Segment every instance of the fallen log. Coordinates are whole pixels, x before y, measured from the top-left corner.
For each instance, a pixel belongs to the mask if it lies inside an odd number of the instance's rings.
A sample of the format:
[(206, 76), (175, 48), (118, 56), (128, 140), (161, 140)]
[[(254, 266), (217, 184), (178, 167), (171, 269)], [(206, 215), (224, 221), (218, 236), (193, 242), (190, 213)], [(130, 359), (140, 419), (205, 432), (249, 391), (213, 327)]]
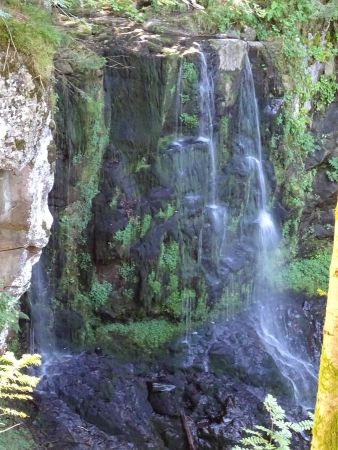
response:
[(193, 437), (188, 423), (187, 417), (183, 411), (182, 411), (180, 415), (182, 426), (183, 429), (187, 439), (188, 445), (189, 450), (196, 450), (196, 446), (195, 448)]

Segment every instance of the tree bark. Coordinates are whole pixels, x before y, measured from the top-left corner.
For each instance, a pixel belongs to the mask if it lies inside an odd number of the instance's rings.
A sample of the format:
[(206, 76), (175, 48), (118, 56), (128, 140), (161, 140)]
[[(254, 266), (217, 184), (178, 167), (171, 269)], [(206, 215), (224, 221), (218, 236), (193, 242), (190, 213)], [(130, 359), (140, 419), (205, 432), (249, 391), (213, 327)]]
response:
[(338, 450), (338, 202), (335, 212), (335, 233), (332, 260), (331, 261), (329, 287), (325, 321), (323, 333), (323, 343), (321, 356), (315, 417), (314, 423), (312, 445), (311, 450)]

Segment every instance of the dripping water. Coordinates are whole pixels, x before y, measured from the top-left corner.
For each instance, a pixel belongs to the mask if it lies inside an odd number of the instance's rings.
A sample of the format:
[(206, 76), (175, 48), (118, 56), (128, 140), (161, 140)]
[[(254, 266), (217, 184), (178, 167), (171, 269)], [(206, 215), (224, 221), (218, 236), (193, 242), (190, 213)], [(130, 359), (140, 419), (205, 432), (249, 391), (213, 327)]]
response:
[(200, 136), (199, 139), (207, 143), (210, 159), (210, 185), (209, 200), (212, 205), (216, 205), (217, 198), (216, 185), (216, 162), (217, 158), (216, 153), (216, 147), (214, 139), (214, 114), (215, 116), (214, 84), (212, 75), (209, 71), (206, 56), (199, 44), (196, 44), (199, 53), (200, 61), (200, 76), (199, 87), (200, 109), (199, 132)]
[(51, 293), (48, 281), (48, 276), (44, 269), (43, 262), (43, 257), (41, 257), (39, 261), (33, 266), (32, 270), (31, 287), (28, 295), (29, 300), (31, 320), (30, 335), (30, 352), (33, 353), (40, 352), (46, 360), (55, 350), (55, 338), (53, 330), (54, 324), (52, 301), (52, 293)]
[(239, 134), (243, 143), (244, 155), (254, 177), (250, 208), (255, 208), (257, 216), (256, 221), (258, 225), (258, 250), (256, 278), (253, 299), (257, 306), (259, 320), (256, 324), (259, 335), (267, 350), (271, 355), (285, 378), (289, 381), (293, 388), (295, 401), (304, 407), (311, 407), (314, 396), (311, 387), (316, 385), (316, 371), (308, 355), (292, 346), (287, 330), (278, 314), (279, 299), (274, 296), (271, 282), (273, 275), (271, 271), (279, 239), (277, 228), (267, 206), (267, 191), (262, 156), (262, 150), (259, 115), (253, 76), (248, 55), (244, 59), (244, 65), (241, 83), (239, 111)]
[(179, 61), (178, 70), (178, 72), (176, 86), (175, 109), (174, 113), (175, 121), (175, 136), (176, 140), (178, 140), (182, 133), (182, 127), (180, 117), (181, 119), (182, 112), (182, 108), (183, 84), (182, 79), (183, 81), (182, 73), (183, 75), (183, 63), (181, 58)]
[[(212, 73), (208, 64), (207, 57), (200, 44), (195, 43), (199, 56), (199, 63), (200, 69), (198, 90), (199, 88), (199, 102), (200, 106), (199, 125), (199, 141), (203, 142), (207, 145), (209, 157), (209, 184), (208, 201), (205, 206), (204, 211), (204, 225), (201, 231), (199, 242), (199, 260), (204, 270), (209, 276), (209, 280), (214, 279), (214, 283), (219, 283), (219, 277), (218, 273), (220, 260), (224, 251), (226, 239), (227, 210), (224, 205), (220, 204), (218, 199), (217, 184), (217, 147), (215, 141), (214, 131), (215, 109), (215, 101), (214, 82)], [(206, 264), (202, 264), (205, 260)]]

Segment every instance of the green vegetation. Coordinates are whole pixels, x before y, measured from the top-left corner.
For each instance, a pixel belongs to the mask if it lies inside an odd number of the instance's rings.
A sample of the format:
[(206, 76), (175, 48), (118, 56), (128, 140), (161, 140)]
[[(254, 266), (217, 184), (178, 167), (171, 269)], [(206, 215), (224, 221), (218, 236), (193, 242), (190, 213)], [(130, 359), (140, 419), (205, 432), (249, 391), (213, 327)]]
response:
[[(311, 194), (314, 172), (305, 168), (305, 159), (317, 146), (311, 131), (311, 122), (313, 113), (324, 109), (335, 97), (338, 86), (335, 75), (322, 74), (317, 81), (308, 71), (308, 66), (316, 62), (325, 63), (331, 62), (337, 54), (337, 34), (331, 24), (338, 16), (338, 10), (333, 1), (323, 4), (316, 0), (300, 0), (295, 2), (270, 0), (263, 3), (258, 3), (251, 0), (226, 0), (222, 2), (215, 0), (205, 0), (199, 2), (205, 7), (205, 11), (196, 11), (192, 16), (196, 22), (198, 29), (208, 33), (235, 31), (239, 34), (246, 31), (248, 27), (257, 35), (258, 40), (267, 41), (271, 47), (278, 72), (283, 75), (284, 85), (284, 103), (282, 112), (278, 119), (278, 127), (270, 157), (274, 165), (279, 190), (283, 192), (284, 203), (291, 213), (291, 217), (285, 224), (284, 235), (288, 238), (296, 235), (306, 199)], [(297, 250), (296, 240), (290, 241), (291, 253), (295, 254)], [(221, 136), (223, 132), (221, 123)], [(226, 158), (226, 147), (224, 157)]]
[(192, 129), (198, 127), (199, 121), (197, 115), (193, 114), (183, 113), (180, 116), (180, 120), (182, 124), (188, 128)]
[(170, 204), (168, 204), (166, 210), (164, 210), (160, 209), (160, 210), (156, 215), (156, 217), (161, 218), (159, 219), (167, 220), (174, 215), (175, 211), (175, 209), (174, 205)]
[(136, 272), (135, 271), (136, 267), (134, 263), (131, 263), (123, 262), (121, 266), (119, 268), (119, 274), (124, 281), (126, 282), (130, 282), (134, 283), (137, 282)]
[(292, 261), (287, 267), (278, 274), (276, 282), (277, 288), (281, 289), (289, 288), (297, 292), (304, 292), (311, 296), (315, 296), (318, 295), (318, 291), (327, 291), (328, 285), (330, 261), (331, 261), (331, 252), (328, 251), (324, 251), (316, 255), (308, 258), (306, 258)]
[(183, 66), (182, 78), (188, 83), (188, 84), (193, 85), (198, 82), (198, 73), (195, 64), (192, 62), (184, 61)]
[(93, 274), (91, 260), (87, 246), (85, 231), (91, 217), (92, 201), (98, 191), (100, 171), (103, 155), (108, 139), (108, 135), (103, 116), (103, 95), (98, 72), (104, 63), (104, 59), (99, 57), (76, 41), (72, 41), (61, 50), (59, 57), (64, 61), (69, 61), (78, 75), (70, 84), (66, 77), (60, 77), (57, 87), (60, 95), (56, 120), (61, 120), (67, 116), (68, 124), (65, 130), (66, 138), (72, 139), (74, 151), (68, 176), (72, 179), (72, 201), (60, 213), (59, 225), (57, 237), (58, 247), (63, 249), (65, 253), (65, 260), (55, 294), (56, 302), (60, 300), (64, 302), (62, 306), (78, 312), (84, 319), (83, 327), (73, 339), (77, 343), (89, 342), (93, 337), (93, 331), (97, 322), (96, 311), (108, 302), (109, 296), (112, 289), (111, 285), (106, 282), (100, 283)]
[[(0, 18), (0, 48), (3, 50), (10, 49), (15, 52), (15, 56), (19, 61), (22, 55), (28, 56), (26, 62), (32, 69), (41, 82), (47, 81), (53, 68), (53, 59), (55, 51), (61, 40), (61, 34), (52, 23), (52, 19), (49, 12), (40, 7), (34, 6), (26, 2), (6, 0), (2, 6), (3, 9)], [(4, 61), (3, 69), (4, 71), (9, 61)]]
[(154, 271), (151, 271), (148, 276), (148, 284), (150, 289), (154, 295), (158, 296), (161, 292), (162, 286), (161, 282), (156, 279), (156, 275)]
[(27, 374), (27, 367), (40, 366), (41, 360), (40, 355), (31, 355), (25, 354), (18, 360), (12, 352), (7, 352), (0, 357), (0, 412), (1, 416), (0, 433), (0, 449), (23, 450), (27, 450), (35, 448), (35, 444), (29, 431), (25, 428), (23, 423), (16, 420), (21, 419), (26, 419), (28, 415), (25, 407), (28, 401), (32, 399), (32, 393), (39, 380), (38, 378)]
[(34, 440), (32, 435), (28, 429), (22, 423), (20, 426), (16, 426), (15, 422), (11, 419), (6, 419), (2, 418), (3, 426), (8, 430), (5, 432), (0, 434), (0, 450), (32, 450), (37, 448), (37, 445)]
[(145, 215), (142, 220), (140, 232), (140, 237), (142, 238), (146, 235), (150, 228), (151, 227), (152, 217), (150, 214), (145, 214)]
[(26, 418), (28, 414), (21, 409), (17, 409), (17, 406), (15, 402), (22, 401), (32, 400), (32, 393), (39, 380), (37, 377), (26, 374), (25, 371), (29, 366), (39, 366), (41, 363), (41, 356), (36, 354), (32, 355), (28, 354), (23, 355), (20, 359), (16, 359), (13, 353), (8, 352), (0, 357), (0, 412), (1, 416), (10, 417)]
[(18, 320), (19, 316), (18, 303), (17, 299), (8, 293), (3, 291), (0, 294), (0, 330), (3, 330), (7, 328), (11, 329), (18, 332)]
[(103, 9), (110, 8), (112, 12), (117, 13), (115, 14), (127, 17), (133, 20), (139, 21), (142, 20), (142, 14), (137, 10), (135, 6), (135, 2), (131, 0), (52, 0), (52, 4), (63, 12), (69, 10), (74, 14), (78, 12), (83, 12), (83, 10)]
[(132, 243), (134, 243), (137, 239), (139, 235), (140, 227), (140, 221), (139, 217), (131, 217), (127, 225), (124, 229), (118, 230), (115, 235), (115, 240), (121, 243), (122, 247), (125, 249), (129, 249)]
[(179, 260), (179, 245), (177, 241), (173, 241), (167, 244), (162, 243), (159, 264), (159, 268), (172, 274), (176, 270)]
[(165, 320), (157, 320), (153, 320), (138, 322), (134, 322), (127, 324), (110, 324), (103, 327), (102, 332), (107, 335), (114, 334), (126, 336), (130, 342), (136, 346), (145, 350), (155, 350), (173, 338), (183, 330), (182, 325), (178, 324), (173, 324)]
[(271, 395), (267, 395), (264, 401), (264, 405), (270, 416), (271, 424), (271, 429), (258, 425), (256, 425), (253, 430), (247, 429), (243, 429), (249, 436), (241, 439), (240, 444), (242, 445), (233, 447), (233, 450), (246, 450), (250, 449), (255, 450), (275, 450), (280, 449), (287, 450), (291, 450), (292, 432), (300, 433), (307, 430), (311, 430), (313, 423), (313, 415), (309, 412), (309, 419), (296, 423), (286, 421), (285, 411), (279, 406), (275, 398)]
[(91, 286), (90, 294), (89, 295), (94, 309), (97, 309), (105, 305), (108, 301), (110, 295), (112, 291), (112, 287), (110, 283), (106, 281), (101, 282), (97, 280), (94, 280)]
[(330, 169), (326, 172), (327, 176), (331, 182), (333, 182), (338, 183), (338, 157), (332, 157), (329, 161)]
[[(126, 227), (120, 230), (115, 233), (115, 241), (121, 244), (124, 251), (128, 252), (132, 244), (136, 242), (139, 239), (144, 237), (150, 229), (152, 220), (152, 216), (149, 214), (145, 214), (142, 219), (138, 216), (130, 218), (128, 223)], [(115, 244), (111, 243), (111, 247)]]
[[(315, 83), (313, 95), (315, 96), (316, 100), (316, 109), (319, 111), (323, 110), (327, 106), (334, 101), (338, 88), (338, 84), (335, 75), (322, 75), (317, 83)], [(333, 53), (331, 49), (331, 54)]]

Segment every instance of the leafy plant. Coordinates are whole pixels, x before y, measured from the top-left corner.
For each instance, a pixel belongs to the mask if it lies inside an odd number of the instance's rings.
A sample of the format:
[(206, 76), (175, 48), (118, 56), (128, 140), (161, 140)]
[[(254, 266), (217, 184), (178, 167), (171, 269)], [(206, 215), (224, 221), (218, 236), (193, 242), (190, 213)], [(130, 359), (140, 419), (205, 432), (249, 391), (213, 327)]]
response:
[(316, 105), (317, 110), (322, 110), (328, 105), (334, 101), (338, 88), (338, 84), (335, 75), (322, 75), (319, 80), (314, 87), (314, 94), (317, 96)]
[[(16, 359), (12, 352), (6, 352), (4, 355), (0, 356), (0, 412), (1, 416), (25, 418), (28, 415), (20, 409), (17, 409), (16, 404), (13, 407), (13, 402), (31, 400), (33, 390), (36, 386), (40, 378), (29, 375), (24, 371), (31, 366), (39, 366), (41, 363), (41, 356), (36, 354), (32, 355), (28, 354), (24, 354), (20, 359)], [(6, 430), (1, 430), (2, 432)]]
[(86, 270), (90, 268), (91, 262), (91, 257), (89, 253), (85, 252), (80, 252), (78, 255), (77, 259), (79, 267), (82, 270)]
[(153, 294), (158, 295), (161, 293), (162, 284), (156, 279), (156, 275), (154, 271), (153, 271), (149, 273), (148, 278), (148, 284)]
[(175, 211), (175, 209), (173, 205), (172, 204), (168, 204), (166, 210), (164, 210), (160, 209), (156, 216), (161, 219), (166, 220), (167, 220), (174, 215)]
[(151, 4), (154, 11), (157, 13), (180, 11), (186, 9), (187, 5), (181, 0), (151, 0)]
[(117, 13), (117, 14), (125, 16), (133, 20), (140, 21), (142, 20), (142, 15), (135, 7), (135, 5), (133, 1), (129, 0), (110, 0), (110, 6), (113, 12)]
[[(52, 5), (62, 10), (72, 10), (75, 14), (79, 10), (86, 9), (91, 10), (95, 9), (96, 10), (105, 8), (110, 8), (112, 12), (116, 13), (118, 15), (124, 16), (134, 20), (138, 21), (142, 19), (142, 14), (137, 10), (133, 1), (129, 0), (52, 0)], [(75, 16), (72, 17), (76, 18)]]
[(124, 262), (119, 268), (119, 274), (122, 278), (123, 280), (127, 282), (128, 281), (132, 283), (135, 283), (137, 280), (135, 269), (135, 264), (132, 263), (130, 264), (126, 262)]
[(140, 237), (142, 238), (146, 235), (150, 228), (151, 227), (152, 217), (150, 214), (145, 214), (143, 218), (142, 217), (142, 222), (140, 232)]
[(175, 241), (170, 242), (172, 243), (166, 244), (162, 243), (161, 248), (160, 260), (159, 264), (160, 268), (164, 269), (171, 273), (174, 273), (177, 267), (179, 260), (179, 246), (177, 242)]
[(183, 70), (182, 75), (183, 79), (187, 81), (190, 85), (197, 83), (198, 79), (198, 72), (197, 72), (195, 64), (192, 62), (184, 61), (183, 66)]
[(98, 309), (106, 304), (112, 291), (112, 285), (108, 282), (107, 281), (99, 282), (98, 280), (94, 280), (91, 287), (90, 294), (90, 298), (93, 304), (94, 308), (94, 309)]
[(333, 157), (328, 161), (331, 167), (331, 169), (326, 172), (327, 175), (330, 181), (333, 182), (338, 183), (338, 157)]
[(251, 436), (242, 438), (240, 442), (241, 446), (236, 446), (231, 450), (245, 450), (249, 449), (258, 450), (273, 450), (277, 449), (284, 450), (291, 450), (292, 431), (299, 433), (312, 428), (313, 420), (312, 421), (313, 415), (309, 413), (310, 419), (295, 423), (286, 421), (285, 412), (278, 404), (275, 398), (271, 395), (267, 395), (264, 401), (264, 405), (270, 415), (271, 422), (272, 424), (270, 429), (256, 424), (254, 430), (244, 429), (245, 433)]
[(193, 114), (184, 113), (180, 114), (180, 120), (182, 124), (188, 128), (192, 129), (198, 127), (199, 121), (197, 115)]
[(324, 251), (312, 257), (292, 261), (281, 273), (281, 275), (277, 280), (277, 287), (282, 289), (286, 287), (298, 292), (305, 292), (310, 295), (315, 296), (318, 290), (327, 291), (329, 274), (329, 270), (331, 258), (331, 253), (328, 251)]
[(139, 234), (140, 228), (140, 221), (139, 217), (132, 217), (125, 228), (121, 230), (118, 230), (115, 235), (115, 239), (122, 244), (122, 246), (126, 249), (128, 249), (131, 245), (137, 238)]
[(15, 330), (13, 331), (18, 331), (18, 325), (19, 311), (17, 306), (18, 302), (17, 299), (10, 294), (4, 291), (0, 292), (0, 330), (4, 330), (5, 328), (9, 328)]

